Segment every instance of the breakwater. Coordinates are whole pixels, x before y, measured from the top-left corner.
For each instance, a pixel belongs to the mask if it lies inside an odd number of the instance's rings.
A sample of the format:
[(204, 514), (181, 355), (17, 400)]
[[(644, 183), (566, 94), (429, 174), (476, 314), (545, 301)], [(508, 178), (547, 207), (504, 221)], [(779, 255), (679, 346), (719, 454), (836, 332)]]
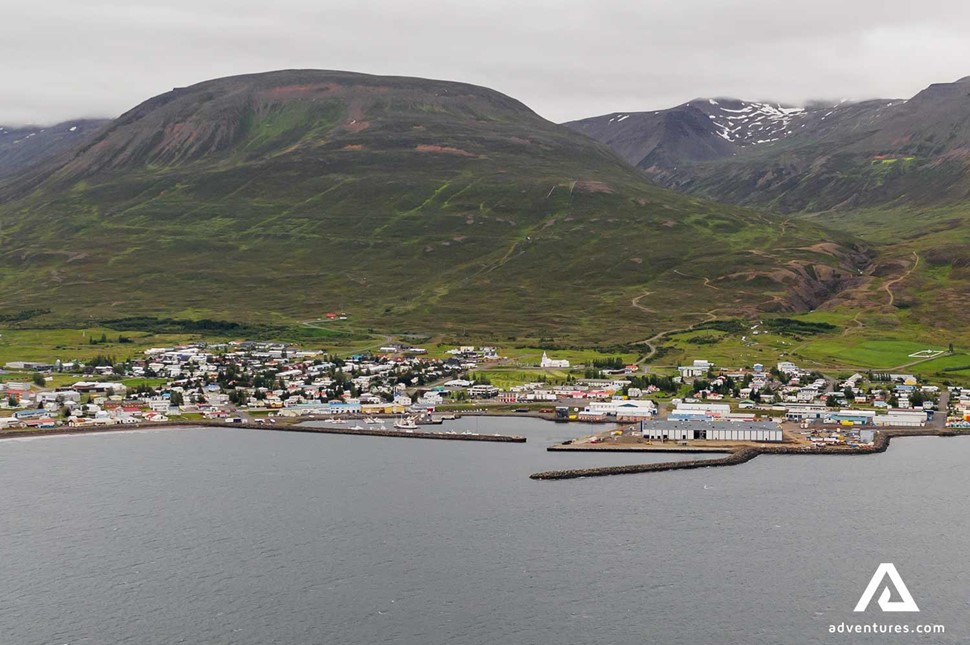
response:
[[(970, 433), (941, 433), (940, 429), (918, 428), (899, 428), (883, 430), (876, 432), (873, 443), (869, 446), (855, 448), (839, 447), (825, 448), (785, 445), (767, 445), (746, 447), (736, 450), (724, 458), (653, 463), (621, 466), (538, 472), (529, 476), (532, 480), (555, 480), (643, 473), (738, 465), (749, 461), (759, 455), (837, 455), (852, 456), (876, 454), (884, 452), (888, 449), (892, 439), (901, 437), (970, 436)], [(570, 446), (553, 446), (557, 450), (568, 450)], [(585, 449), (586, 452), (597, 452), (605, 449)], [(630, 450), (617, 449), (605, 451), (630, 452)], [(571, 450), (583, 451), (583, 448), (575, 447)]]
[(17, 430), (0, 433), (0, 439), (7, 439), (46, 436), (59, 436), (122, 432), (152, 429), (203, 427), (250, 429), (267, 431), (372, 436), (419, 439), (513, 443), (526, 443), (526, 437), (511, 435), (498, 435), (468, 434), (380, 429), (327, 428), (323, 427), (300, 426), (289, 424), (241, 423), (228, 423), (200, 420), (189, 422), (166, 422), (80, 427), (60, 427), (31, 430)]
[(759, 455), (758, 449), (744, 448), (731, 453), (726, 457), (715, 459), (703, 459), (672, 462), (665, 462), (594, 468), (539, 472), (531, 475), (530, 479), (543, 480), (554, 480), (642, 473), (736, 465), (744, 463)]
[(574, 444), (564, 443), (547, 447), (547, 451), (552, 452), (601, 453), (609, 453), (682, 453), (691, 454), (732, 453), (737, 449), (726, 447), (667, 447), (618, 445), (600, 444), (593, 445), (585, 444)]

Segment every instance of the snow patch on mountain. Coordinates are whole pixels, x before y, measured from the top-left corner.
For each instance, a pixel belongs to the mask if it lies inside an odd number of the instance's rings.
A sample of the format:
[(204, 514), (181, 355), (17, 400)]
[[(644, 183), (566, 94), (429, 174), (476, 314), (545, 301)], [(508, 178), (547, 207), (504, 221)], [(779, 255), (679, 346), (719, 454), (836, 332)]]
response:
[(788, 107), (776, 104), (739, 101), (730, 101), (735, 107), (728, 107), (710, 98), (706, 110), (713, 127), (713, 133), (726, 140), (740, 146), (755, 145), (772, 142), (790, 134), (807, 113), (803, 107)]

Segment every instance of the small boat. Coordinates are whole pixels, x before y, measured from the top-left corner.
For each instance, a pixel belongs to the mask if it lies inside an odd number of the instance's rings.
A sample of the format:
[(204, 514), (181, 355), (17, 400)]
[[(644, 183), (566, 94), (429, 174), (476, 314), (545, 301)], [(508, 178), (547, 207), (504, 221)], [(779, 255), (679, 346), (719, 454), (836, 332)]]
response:
[(382, 424), (383, 423), (379, 420), (373, 417), (366, 417), (364, 421), (365, 424), (372, 425)]
[(359, 424), (356, 424), (349, 429), (353, 430), (364, 430), (365, 428)]
[(419, 428), (415, 422), (413, 417), (408, 417), (394, 423), (394, 428), (405, 430), (412, 431)]

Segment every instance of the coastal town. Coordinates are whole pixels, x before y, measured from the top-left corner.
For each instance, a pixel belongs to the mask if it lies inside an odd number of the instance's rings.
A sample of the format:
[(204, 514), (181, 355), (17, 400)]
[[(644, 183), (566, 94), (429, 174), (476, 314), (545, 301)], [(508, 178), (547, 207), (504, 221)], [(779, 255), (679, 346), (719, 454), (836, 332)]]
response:
[[(530, 415), (560, 422), (604, 423), (608, 429), (572, 442), (574, 448), (604, 449), (614, 445), (629, 448), (711, 447), (788, 443), (822, 449), (871, 447), (876, 430), (888, 428), (970, 429), (970, 389), (924, 383), (912, 374), (868, 371), (842, 375), (825, 374), (784, 361), (768, 366), (723, 367), (701, 358), (665, 371), (611, 358), (579, 366), (545, 352), (532, 366), (503, 357), (496, 346), (456, 346), (431, 356), (426, 348), (387, 343), (374, 351), (341, 356), (278, 342), (237, 341), (213, 344), (199, 343), (148, 349), (121, 362), (102, 355), (86, 361), (10, 361), (4, 366), (0, 383), (0, 432), (210, 421), (228, 423), (271, 424), (323, 418), (340, 424), (349, 421), (411, 429), (457, 414)], [(498, 387), (488, 377), (512, 366), (536, 379)]]

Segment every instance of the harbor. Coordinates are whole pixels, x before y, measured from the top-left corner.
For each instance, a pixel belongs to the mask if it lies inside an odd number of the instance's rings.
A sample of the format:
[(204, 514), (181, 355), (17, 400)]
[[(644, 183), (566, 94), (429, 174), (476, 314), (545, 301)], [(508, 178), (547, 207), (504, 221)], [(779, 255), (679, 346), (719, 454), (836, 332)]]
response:
[[(679, 461), (580, 469), (571, 469), (533, 473), (530, 478), (534, 480), (557, 480), (669, 471), (688, 469), (737, 465), (745, 463), (760, 455), (846, 455), (868, 455), (881, 453), (887, 450), (893, 438), (914, 437), (947, 437), (970, 436), (970, 433), (961, 433), (923, 428), (895, 428), (876, 432), (872, 444), (856, 448), (848, 448), (843, 446), (813, 447), (798, 445), (750, 445), (733, 450), (725, 458)], [(712, 448), (707, 450), (687, 447), (657, 448), (637, 448), (586, 446), (569, 445), (550, 446), (549, 451), (600, 452), (691, 452), (700, 453), (726, 450)]]
[(380, 427), (380, 428), (329, 426), (315, 426), (300, 424), (231, 423), (201, 420), (189, 422), (164, 422), (98, 426), (41, 428), (28, 430), (16, 430), (0, 433), (0, 440), (44, 436), (63, 436), (108, 433), (121, 433), (152, 429), (197, 428), (221, 428), (244, 429), (267, 431), (346, 435), (416, 439), (510, 443), (526, 443), (526, 438), (522, 436), (499, 434), (484, 434), (469, 432), (434, 432), (418, 430)]

